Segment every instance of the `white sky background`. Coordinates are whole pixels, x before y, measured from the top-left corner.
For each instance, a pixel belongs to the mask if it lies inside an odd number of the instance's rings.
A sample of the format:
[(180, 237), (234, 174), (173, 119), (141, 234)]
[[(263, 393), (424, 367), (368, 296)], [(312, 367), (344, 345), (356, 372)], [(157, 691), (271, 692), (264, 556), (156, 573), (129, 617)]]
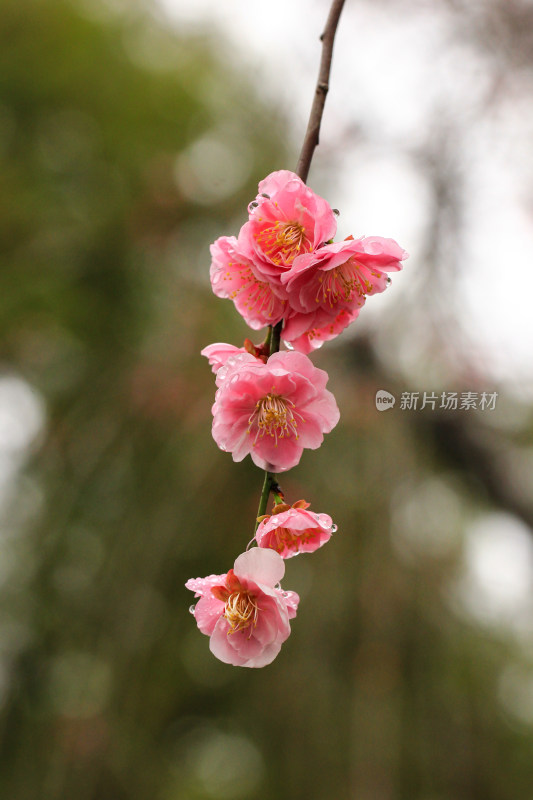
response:
[[(533, 250), (533, 228), (527, 175), (533, 171), (529, 154), (533, 131), (533, 86), (527, 83), (506, 87), (509, 99), (485, 115), (478, 105), (490, 89), (492, 65), (458, 38), (457, 17), (431, 4), (406, 12), (406, 4), (382, 6), (363, 0), (347, 0), (337, 33), (330, 86), (321, 132), (321, 144), (315, 154), (308, 183), (320, 193), (327, 170), (329, 188), (323, 192), (332, 205), (340, 208), (339, 235), (379, 235), (395, 237), (412, 255), (401, 275), (395, 276), (389, 295), (374, 299), (374, 309), (364, 308), (367, 319), (407, 291), (423, 258), (424, 235), (431, 196), (426, 176), (408, 155), (410, 148), (425, 140), (433, 120), (460, 121), (459, 166), (465, 185), (467, 227), (450, 258), (462, 326), (472, 344), (471, 357), (482, 354), (483, 370), (494, 383), (492, 390), (503, 387), (523, 398), (533, 396), (533, 361), (530, 356), (533, 323), (528, 268)], [(246, 73), (265, 96), (279, 103), (292, 122), (290, 134), (298, 146), (303, 139), (320, 61), (320, 37), (331, 0), (269, 0), (268, 4), (251, 0), (158, 0), (180, 30), (220, 29), (220, 53)]]

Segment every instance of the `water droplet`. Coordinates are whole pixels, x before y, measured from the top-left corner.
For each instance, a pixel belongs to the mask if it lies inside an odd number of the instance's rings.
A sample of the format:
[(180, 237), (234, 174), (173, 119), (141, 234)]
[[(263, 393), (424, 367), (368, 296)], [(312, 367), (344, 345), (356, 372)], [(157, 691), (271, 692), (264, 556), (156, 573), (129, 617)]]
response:
[(219, 445), (219, 450), (220, 448), (223, 452), (227, 452), (227, 448), (223, 445), (221, 445), (223, 444)]
[(293, 351), (294, 349), (293, 345), (291, 343), (284, 341), (284, 343), (288, 350)]
[(215, 273), (212, 278), (212, 284), (216, 284), (220, 281), (221, 277), (220, 273)]
[(389, 277), (388, 276), (386, 281), (388, 286), (389, 285), (392, 283), (392, 279)]
[(332, 211), (336, 216), (338, 216), (340, 215), (340, 211), (336, 208), (333, 208)]
[(327, 517), (323, 516), (320, 516), (318, 522), (319, 520), (319, 525), (325, 529), (329, 529), (330, 527), (330, 523)]
[(254, 209), (258, 207), (258, 202), (254, 201), (248, 205), (248, 211), (251, 213)]
[(189, 613), (193, 614), (194, 615), (195, 610), (195, 606), (194, 604), (189, 607)]
[(289, 593), (285, 591), (283, 591), (282, 594), (284, 597), (288, 597), (289, 595)]
[(271, 517), (271, 522), (274, 524), (278, 524), (279, 520), (279, 517), (275, 516)]
[(269, 195), (266, 193), (261, 193), (261, 196), (267, 199), (270, 199), (270, 195)]
[(338, 530), (338, 526), (335, 524), (333, 524), (331, 528), (331, 532), (334, 533)]

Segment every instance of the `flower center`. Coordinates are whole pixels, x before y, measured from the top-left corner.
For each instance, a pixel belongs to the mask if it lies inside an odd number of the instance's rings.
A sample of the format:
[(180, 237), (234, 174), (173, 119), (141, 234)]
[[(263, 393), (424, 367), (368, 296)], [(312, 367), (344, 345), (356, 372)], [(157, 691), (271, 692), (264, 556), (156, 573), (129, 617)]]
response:
[(298, 438), (296, 415), (303, 421), (303, 416), (294, 411), (294, 404), (291, 400), (272, 393), (262, 398), (257, 402), (254, 410), (249, 419), (248, 433), (252, 433), (252, 428), (256, 427), (255, 443), (258, 437), (263, 437), (267, 434), (275, 439), (276, 445), (278, 438), (284, 438), (293, 435)]
[(265, 228), (255, 236), (258, 243), (267, 257), (278, 266), (290, 266), (297, 255), (311, 250), (311, 246), (303, 226), (296, 222), (286, 222), (279, 220), (270, 227)]
[(308, 541), (313, 537), (314, 533), (313, 529), (307, 529), (296, 534), (283, 527), (275, 529), (276, 549), (281, 554), (285, 548), (290, 550), (297, 549), (300, 543), (304, 543)]
[[(226, 602), (224, 615), (231, 627), (227, 634), (230, 635), (239, 631), (244, 630), (251, 626), (255, 628), (257, 624), (258, 614), (259, 609), (254, 598), (247, 593), (242, 591), (235, 591), (229, 597)], [(249, 632), (251, 637), (252, 631)]]
[(358, 271), (357, 266), (350, 259), (340, 266), (320, 274), (319, 279), (319, 285), (315, 299), (317, 303), (322, 301), (328, 303), (332, 307), (340, 300), (350, 301), (356, 292), (362, 299), (367, 292), (371, 291), (372, 287), (371, 283)]

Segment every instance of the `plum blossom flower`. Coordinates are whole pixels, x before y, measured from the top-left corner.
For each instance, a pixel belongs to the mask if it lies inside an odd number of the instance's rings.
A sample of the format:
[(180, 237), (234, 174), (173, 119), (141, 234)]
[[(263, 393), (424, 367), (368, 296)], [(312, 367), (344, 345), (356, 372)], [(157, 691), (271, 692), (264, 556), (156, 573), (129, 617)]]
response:
[(274, 473), (283, 472), (298, 464), (304, 448), (316, 449), (321, 445), (324, 433), (330, 432), (339, 420), (339, 411), (333, 395), (326, 388), (328, 374), (314, 366), (307, 356), (294, 352), (280, 352), (274, 354), (264, 363), (247, 353), (230, 358), (216, 376), (218, 389), (213, 407), (213, 438), (221, 449), (232, 453), (234, 461), (240, 461), (249, 453), (256, 466)]
[(368, 296), (383, 291), (391, 281), (386, 272), (400, 270), (407, 254), (394, 240), (380, 237), (367, 237), (355, 240), (351, 239), (326, 245), (314, 252), (300, 255), (294, 261), (290, 269), (281, 276), (280, 281), (286, 287), (290, 310), (286, 317), (283, 335), (284, 340), (300, 351), (306, 353), (323, 342), (336, 336), (357, 317)]
[(285, 291), (280, 287), (274, 288), (256, 269), (253, 262), (239, 250), (236, 238), (223, 236), (217, 239), (210, 247), (212, 258), (210, 273), (213, 292), (219, 297), (232, 299), (237, 310), (251, 328), (257, 329), (276, 324), (283, 318), (286, 308)]
[(285, 592), (275, 587), (284, 576), (285, 566), (282, 558), (273, 550), (254, 548), (237, 557), (232, 569), (226, 574), (188, 580), (185, 585), (201, 599), (191, 609), (200, 631), (210, 637), (210, 650), (219, 660), (233, 665), (249, 667), (262, 667), (272, 662), (290, 633), (290, 619), (295, 617), (299, 601), (298, 595), (294, 592)]
[(272, 514), (261, 517), (255, 536), (258, 546), (262, 548), (270, 548), (276, 551), (285, 559), (292, 557), (303, 552), (313, 552), (325, 544), (336, 529), (330, 516), (309, 511), (309, 503), (302, 500), (290, 506), (281, 502), (272, 509)]
[(262, 275), (273, 287), (280, 286), (280, 276), (289, 269), (297, 256), (312, 252), (336, 234), (336, 218), (329, 204), (321, 197), (313, 192), (296, 174), (286, 170), (270, 173), (259, 185), (260, 194), (249, 207), (249, 221), (242, 226), (238, 239), (238, 250), (253, 263), (257, 273)]
[(263, 345), (254, 345), (250, 339), (245, 339), (244, 346), (240, 348), (227, 343), (216, 343), (209, 345), (202, 350), (200, 354), (207, 358), (212, 369), (215, 374), (223, 367), (230, 358), (239, 354), (247, 352), (264, 362), (268, 359)]

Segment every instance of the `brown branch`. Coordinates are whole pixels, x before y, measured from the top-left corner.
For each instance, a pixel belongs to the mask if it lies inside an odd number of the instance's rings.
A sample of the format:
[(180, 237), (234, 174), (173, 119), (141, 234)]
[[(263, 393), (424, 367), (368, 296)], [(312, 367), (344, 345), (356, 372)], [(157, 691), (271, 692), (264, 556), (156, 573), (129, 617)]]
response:
[(317, 84), (307, 129), (297, 167), (296, 172), (301, 179), (306, 182), (312, 158), (316, 147), (319, 143), (319, 132), (326, 98), (329, 88), (329, 78), (330, 74), (334, 40), (340, 16), (345, 0), (333, 0), (324, 31), (320, 38), (322, 42), (322, 54)]
[[(319, 141), (319, 133), (326, 96), (328, 91), (334, 40), (340, 16), (345, 0), (333, 0), (324, 31), (320, 38), (323, 44), (318, 80), (309, 120), (296, 172), (302, 180), (306, 181), (314, 151)], [(265, 477), (258, 510), (257, 518), (265, 514), (270, 493), (275, 485), (276, 476), (269, 471), (265, 471)], [(283, 324), (283, 320), (270, 329), (269, 339), (269, 355), (279, 351), (281, 333)]]

